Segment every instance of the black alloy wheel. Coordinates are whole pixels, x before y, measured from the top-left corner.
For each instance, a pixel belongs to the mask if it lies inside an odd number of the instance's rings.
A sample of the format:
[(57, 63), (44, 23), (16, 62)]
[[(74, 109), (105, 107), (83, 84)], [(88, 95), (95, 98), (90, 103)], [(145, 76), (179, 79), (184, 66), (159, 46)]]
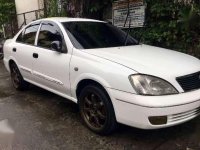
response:
[(103, 89), (97, 86), (93, 85), (89, 85), (83, 89), (80, 95), (79, 102), (80, 113), (83, 120), (87, 127), (94, 132), (99, 134), (104, 135), (111, 133), (116, 127), (116, 121), (113, 107), (111, 102), (109, 98)]
[(24, 89), (28, 88), (29, 84), (25, 81), (24, 80), (16, 64), (14, 63), (12, 63), (10, 67), (11, 73), (11, 80), (13, 85), (15, 89), (20, 90), (26, 90)]

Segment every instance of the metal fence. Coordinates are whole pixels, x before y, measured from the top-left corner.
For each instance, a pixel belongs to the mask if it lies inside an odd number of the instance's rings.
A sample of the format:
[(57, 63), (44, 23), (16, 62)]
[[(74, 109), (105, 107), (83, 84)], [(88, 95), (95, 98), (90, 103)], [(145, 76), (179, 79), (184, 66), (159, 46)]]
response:
[(3, 28), (3, 38), (10, 38), (14, 36), (22, 27), (30, 22), (38, 19), (44, 17), (44, 10), (42, 9), (37, 9), (39, 10), (35, 10), (27, 12), (26, 12), (19, 14), (16, 15), (16, 14), (12, 16), (8, 19), (8, 22), (1, 26), (3, 27), (0, 28)]
[(1, 33), (0, 38), (8, 38), (14, 36), (14, 35), (18, 29), (17, 24), (17, 20), (16, 15), (13, 15), (9, 17), (7, 22), (4, 23), (4, 25), (3, 23), (1, 27), (3, 31), (3, 33)]

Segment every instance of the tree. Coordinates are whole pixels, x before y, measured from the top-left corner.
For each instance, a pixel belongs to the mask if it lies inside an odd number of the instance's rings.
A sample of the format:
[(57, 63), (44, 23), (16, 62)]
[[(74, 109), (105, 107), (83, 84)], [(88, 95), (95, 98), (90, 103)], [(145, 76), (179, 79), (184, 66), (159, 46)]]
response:
[(15, 5), (14, 0), (0, 0), (0, 25), (6, 24), (6, 23), (10, 22), (10, 19), (11, 21), (13, 17), (16, 13), (15, 12)]
[(97, 1), (91, 0), (84, 0), (83, 7), (83, 16), (86, 17), (98, 19), (102, 20), (103, 18), (103, 13), (107, 7), (111, 8), (112, 6), (112, 2), (116, 0), (95, 0)]
[(64, 9), (62, 8), (64, 7), (66, 2), (68, 1), (66, 0), (44, 0), (44, 10), (45, 12), (44, 17), (56, 17), (60, 16), (58, 17), (66, 16), (66, 13)]
[(173, 49), (184, 52), (200, 57), (200, 50), (199, 52), (200, 44), (200, 29), (199, 31), (200, 23), (200, 0), (169, 0), (160, 2), (160, 0), (145, 0), (147, 5), (146, 14), (146, 28), (134, 29), (132, 33), (135, 37), (140, 37), (141, 33), (143, 33), (142, 39), (145, 43), (157, 46)]

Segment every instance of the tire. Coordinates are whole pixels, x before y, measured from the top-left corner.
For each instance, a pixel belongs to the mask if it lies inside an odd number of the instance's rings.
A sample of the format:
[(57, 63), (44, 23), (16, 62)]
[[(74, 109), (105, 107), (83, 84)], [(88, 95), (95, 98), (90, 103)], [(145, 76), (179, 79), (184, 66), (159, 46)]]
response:
[(0, 60), (3, 60), (3, 53), (0, 53)]
[(13, 62), (10, 66), (11, 74), (11, 80), (14, 87), (16, 89), (21, 91), (27, 89), (29, 87), (29, 83), (25, 81), (24, 80), (16, 64), (14, 63)]
[(117, 124), (114, 111), (113, 106), (110, 99), (104, 89), (103, 89), (96, 85), (87, 85), (81, 92), (79, 98), (79, 108), (81, 117), (85, 125), (92, 131), (98, 134), (103, 135), (107, 135), (114, 131), (116, 129), (117, 125)]

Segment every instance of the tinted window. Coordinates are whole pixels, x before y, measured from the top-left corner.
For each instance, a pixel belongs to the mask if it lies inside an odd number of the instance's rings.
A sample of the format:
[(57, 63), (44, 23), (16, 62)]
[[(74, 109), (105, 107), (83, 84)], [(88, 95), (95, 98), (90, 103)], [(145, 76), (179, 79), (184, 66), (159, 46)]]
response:
[[(123, 31), (107, 23), (95, 22), (67, 22), (63, 23), (63, 25), (65, 28), (68, 34), (71, 41), (76, 48), (83, 49), (100, 48), (113, 47), (124, 46), (126, 42), (127, 42), (126, 46), (127, 45), (135, 45), (138, 43), (134, 38), (129, 35), (127, 36), (127, 34)], [(127, 41), (126, 40), (126, 36), (127, 37)]]
[(28, 27), (23, 31), (22, 32), (19, 36), (18, 35), (17, 41), (20, 42), (28, 44), (34, 45), (36, 34), (39, 27), (39, 24), (36, 24), (32, 25)]
[(51, 43), (54, 41), (60, 41), (62, 44), (62, 37), (58, 28), (52, 24), (48, 23), (49, 24), (42, 24), (42, 26), (39, 34), (38, 41), (38, 46), (45, 48), (51, 49)]

